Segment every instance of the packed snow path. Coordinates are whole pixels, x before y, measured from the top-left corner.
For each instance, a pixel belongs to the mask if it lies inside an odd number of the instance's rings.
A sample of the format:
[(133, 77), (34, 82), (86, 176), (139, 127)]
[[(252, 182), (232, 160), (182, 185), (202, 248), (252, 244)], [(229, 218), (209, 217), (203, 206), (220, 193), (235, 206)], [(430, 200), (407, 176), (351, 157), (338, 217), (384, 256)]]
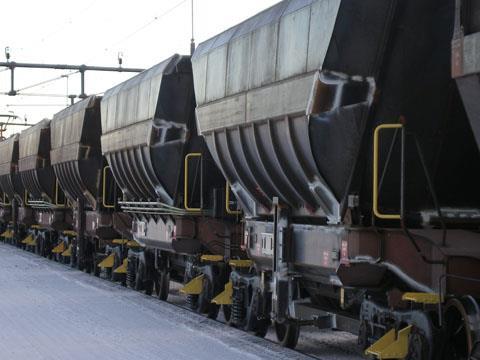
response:
[(269, 341), (261, 339), (190, 312), (176, 306), (81, 272), (2, 243), (0, 243), (0, 359), (5, 360), (67, 360), (114, 359), (130, 360), (169, 359), (184, 359), (189, 360), (210, 359), (305, 359), (310, 358), (297, 352), (282, 348)]

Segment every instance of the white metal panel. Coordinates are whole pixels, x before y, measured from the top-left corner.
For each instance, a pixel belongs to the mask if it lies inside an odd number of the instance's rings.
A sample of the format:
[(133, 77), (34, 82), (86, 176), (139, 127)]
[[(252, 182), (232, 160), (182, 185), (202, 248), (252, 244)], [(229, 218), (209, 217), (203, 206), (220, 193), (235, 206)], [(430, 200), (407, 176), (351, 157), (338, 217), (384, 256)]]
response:
[(302, 73), (306, 71), (309, 32), (310, 14), (310, 7), (308, 6), (281, 18), (280, 26), (277, 64), (276, 75), (276, 80), (281, 80)]
[(272, 23), (255, 30), (252, 35), (251, 55), (249, 88), (255, 88), (274, 81), (275, 79), (275, 69), (278, 29), (278, 23)]
[(225, 96), (225, 89), (226, 67), (227, 46), (225, 45), (214, 50), (208, 55), (207, 72), (206, 95), (206, 101), (212, 101), (221, 98)]
[(204, 55), (204, 56), (197, 58), (196, 61), (192, 62), (192, 66), (194, 77), (194, 83), (195, 95), (197, 104), (201, 105), (201, 104), (205, 103), (206, 78), (207, 70), (207, 63), (208, 55)]
[(307, 70), (309, 71), (321, 69), (326, 56), (340, 6), (341, 0), (320, 0), (313, 2), (311, 11), (308, 56)]
[(246, 35), (246, 36), (236, 39), (230, 43), (228, 51), (227, 83), (227, 96), (246, 90), (248, 85), (248, 75), (250, 71), (249, 67), (250, 59), (250, 52), (251, 40), (250, 34)]

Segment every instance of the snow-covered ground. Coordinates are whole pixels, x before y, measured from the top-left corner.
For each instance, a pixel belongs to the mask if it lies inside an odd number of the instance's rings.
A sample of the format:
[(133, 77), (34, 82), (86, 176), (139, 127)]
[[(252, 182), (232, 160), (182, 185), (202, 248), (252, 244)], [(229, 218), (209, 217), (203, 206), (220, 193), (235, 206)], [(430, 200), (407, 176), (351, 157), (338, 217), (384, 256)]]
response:
[[(120, 359), (124, 360), (171, 359), (243, 359), (306, 359), (311, 357), (298, 352), (282, 348), (270, 341), (258, 338), (215, 321), (207, 319), (173, 304), (167, 303), (101, 279), (92, 276), (4, 244), (0, 242), (0, 360), (61, 360)], [(353, 336), (331, 332), (322, 334), (317, 331), (305, 331), (300, 341), (299, 350), (322, 359), (359, 359), (358, 355), (351, 349), (355, 342)], [(178, 302), (180, 298), (173, 296), (173, 302)]]

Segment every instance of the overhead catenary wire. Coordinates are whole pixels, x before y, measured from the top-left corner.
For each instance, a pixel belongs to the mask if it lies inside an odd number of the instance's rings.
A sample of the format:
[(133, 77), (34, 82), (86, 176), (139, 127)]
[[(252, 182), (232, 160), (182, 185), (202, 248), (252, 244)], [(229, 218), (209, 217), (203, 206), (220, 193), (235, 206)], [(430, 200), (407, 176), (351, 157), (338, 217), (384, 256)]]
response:
[(63, 79), (63, 78), (67, 78), (72, 75), (78, 73), (79, 73), (78, 69), (77, 71), (70, 72), (69, 74), (65, 74), (46, 80), (18, 89), (17, 92), (18, 92), (30, 89), (36, 87), (48, 84), (48, 83)]
[[(20, 96), (45, 97), (62, 97), (60, 98), (68, 97), (68, 95), (62, 94), (55, 94), (37, 93), (21, 93)], [(8, 96), (12, 96), (8, 93), (10, 92), (1, 92), (0, 95)]]
[(37, 103), (29, 103), (25, 104), (9, 104), (3, 105), (8, 108), (9, 107), (56, 107), (60, 106), (64, 107), (66, 105), (64, 104), (55, 104)]
[[(161, 13), (153, 17), (153, 18), (122, 38), (113, 43), (109, 46), (104, 49), (105, 52), (110, 52), (117, 49), (112, 49), (133, 37), (154, 23), (163, 18), (181, 6), (187, 2), (187, 0), (181, 0), (173, 6)], [(98, 57), (98, 55), (88, 58), (87, 62), (88, 62)]]

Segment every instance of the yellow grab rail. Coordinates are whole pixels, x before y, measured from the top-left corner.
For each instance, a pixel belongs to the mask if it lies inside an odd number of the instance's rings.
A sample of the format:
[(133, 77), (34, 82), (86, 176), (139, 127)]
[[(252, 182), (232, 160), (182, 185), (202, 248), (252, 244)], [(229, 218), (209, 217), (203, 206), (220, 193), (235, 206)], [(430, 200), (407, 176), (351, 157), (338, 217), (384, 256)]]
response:
[(385, 214), (381, 213), (378, 209), (378, 169), (379, 147), (379, 135), (382, 130), (391, 129), (399, 129), (403, 128), (403, 124), (383, 124), (376, 127), (374, 131), (373, 162), (373, 212), (376, 217), (381, 219), (394, 220), (401, 220), (401, 214)]
[(185, 156), (184, 163), (184, 208), (188, 211), (200, 211), (202, 210), (201, 206), (200, 208), (193, 208), (188, 206), (188, 162), (190, 158), (195, 157), (202, 157), (202, 153), (190, 153)]
[(25, 206), (29, 206), (31, 205), (28, 201), (28, 192), (26, 189), (24, 192), (24, 204)]
[(232, 210), (230, 207), (230, 184), (227, 180), (226, 184), (225, 203), (225, 209), (227, 214), (232, 215), (240, 215), (241, 213), (241, 211), (237, 210)]
[(55, 205), (58, 206), (65, 206), (66, 204), (66, 198), (63, 204), (59, 204), (58, 200), (59, 190), (59, 182), (57, 178), (56, 177), (55, 192)]
[(106, 201), (106, 181), (107, 169), (110, 169), (110, 166), (106, 166), (103, 168), (103, 172), (102, 191), (102, 204), (104, 208), (114, 208), (115, 206), (115, 204), (107, 204)]
[(3, 193), (3, 202), (4, 203), (0, 204), (6, 206), (11, 205), (11, 202), (6, 194), (7, 193)]

